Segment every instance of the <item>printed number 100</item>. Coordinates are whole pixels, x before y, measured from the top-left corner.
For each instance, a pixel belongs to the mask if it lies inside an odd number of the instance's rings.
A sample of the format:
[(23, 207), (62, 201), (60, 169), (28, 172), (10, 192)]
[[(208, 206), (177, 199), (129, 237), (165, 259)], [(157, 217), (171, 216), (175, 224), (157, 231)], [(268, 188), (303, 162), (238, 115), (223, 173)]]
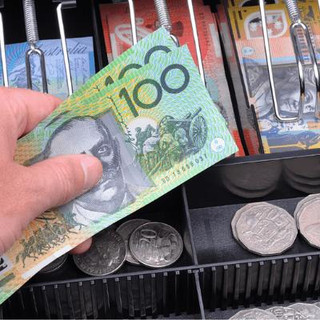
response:
[[(136, 84), (133, 90), (133, 95), (132, 93), (133, 102), (126, 88), (122, 88), (119, 93), (119, 97), (125, 99), (133, 115), (136, 117), (139, 115), (135, 106), (134, 103), (141, 108), (145, 109), (149, 109), (153, 108), (157, 106), (161, 100), (163, 91), (161, 90), (163, 89), (169, 93), (176, 94), (181, 92), (185, 90), (188, 85), (190, 80), (190, 76), (188, 71), (183, 65), (179, 64), (173, 64), (166, 67), (163, 71), (161, 75), (160, 80), (161, 85), (156, 81), (152, 79), (145, 79), (141, 81)], [(172, 88), (167, 84), (166, 79), (167, 76), (170, 71), (175, 69), (183, 72), (184, 78), (184, 82), (180, 87), (176, 88)], [(139, 91), (142, 86), (147, 84), (152, 85), (156, 90), (156, 95), (154, 101), (147, 103), (142, 102), (139, 97)]]

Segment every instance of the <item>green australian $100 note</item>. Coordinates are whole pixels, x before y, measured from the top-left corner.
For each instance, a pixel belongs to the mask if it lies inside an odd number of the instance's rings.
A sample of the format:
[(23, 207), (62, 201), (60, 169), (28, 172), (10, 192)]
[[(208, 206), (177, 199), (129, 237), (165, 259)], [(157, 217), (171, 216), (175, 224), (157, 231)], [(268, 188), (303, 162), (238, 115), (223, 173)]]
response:
[(103, 164), (104, 172), (102, 178), (95, 188), (63, 207), (47, 212), (30, 224), (20, 240), (2, 256), (2, 268), (0, 272), (0, 304), (39, 270), (52, 261), (99, 231), (149, 203), (220, 160), (234, 153), (237, 149), (222, 117), (213, 103), (199, 76), (198, 71), (187, 48), (183, 47), (159, 58), (156, 64), (148, 64), (127, 77), (109, 86), (90, 98), (81, 100), (76, 105), (69, 98), (50, 116), (38, 125), (31, 133), (19, 140), (16, 155), (16, 162), (28, 165), (47, 158), (63, 154), (78, 153), (88, 153), (97, 156)]
[(68, 99), (80, 100), (85, 94), (88, 98), (102, 89), (125, 77), (150, 62), (155, 61), (161, 56), (166, 54), (177, 48), (169, 33), (165, 28), (162, 27), (141, 40), (134, 46), (133, 46), (126, 51), (118, 58), (113, 61), (92, 77), (78, 90)]

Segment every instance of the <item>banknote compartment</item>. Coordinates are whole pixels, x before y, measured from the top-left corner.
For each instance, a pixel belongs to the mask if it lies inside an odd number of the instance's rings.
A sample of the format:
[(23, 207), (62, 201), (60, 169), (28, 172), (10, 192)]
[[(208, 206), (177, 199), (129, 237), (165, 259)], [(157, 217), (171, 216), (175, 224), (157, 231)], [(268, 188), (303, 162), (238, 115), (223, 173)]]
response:
[[(76, 8), (63, 11), (63, 17), (65, 28), (67, 38), (78, 37), (93, 36), (92, 12), (87, 0), (77, 0), (77, 4)], [(26, 41), (26, 37), (22, 1), (5, 1), (2, 11), (3, 15), (5, 36), (6, 44)], [(57, 20), (56, 8), (58, 3), (51, 0), (45, 0), (41, 1), (36, 1), (37, 18), (39, 35), (40, 40), (43, 39), (58, 39), (60, 38)]]
[[(100, 63), (99, 54), (102, 50), (96, 36), (94, 29), (93, 17), (92, 12), (92, 7), (88, 1), (84, 0), (77, 0), (77, 7), (63, 11), (63, 19), (66, 37), (67, 38), (93, 37), (95, 69), (97, 71), (104, 66)], [(22, 1), (5, 1), (4, 6), (1, 10), (3, 17), (5, 44), (7, 45), (17, 43), (21, 43), (26, 41), (26, 35), (23, 10)], [(56, 39), (60, 40), (60, 35), (58, 26), (57, 9), (59, 2), (55, 2), (51, 0), (45, 0), (41, 1), (36, 1), (36, 13), (38, 26), (39, 38), (40, 40)], [(47, 70), (47, 75), (50, 74), (50, 70)]]
[[(216, 17), (220, 20), (219, 27), (221, 47), (223, 54), (226, 76), (228, 83), (228, 94), (230, 94), (232, 102), (232, 111), (235, 115), (235, 119), (239, 130), (239, 139), (241, 139), (246, 154), (254, 155), (255, 154), (263, 154), (264, 150), (257, 117), (254, 107), (248, 100), (243, 75), (241, 69), (236, 47), (230, 23), (230, 18), (228, 14), (228, 5), (227, 0), (219, 1), (204, 1), (205, 5), (210, 5), (212, 12), (216, 13)], [(99, 54), (99, 60), (103, 65), (108, 62), (101, 18), (99, 7), (101, 4), (110, 3), (110, 0), (93, 0), (95, 32), (100, 40), (100, 47), (102, 51)], [(294, 154), (302, 156), (307, 154), (307, 146), (303, 146), (298, 150), (294, 151)], [(301, 139), (302, 143), (308, 144), (307, 140), (312, 138), (305, 134)], [(275, 148), (272, 152), (280, 152)], [(121, 37), (127, 37), (124, 32)], [(129, 18), (129, 8), (127, 13)], [(289, 146), (286, 150), (291, 150)], [(128, 28), (128, 26), (124, 27), (122, 28)], [(297, 146), (299, 145), (297, 140)]]
[[(258, 5), (258, 1), (234, 1), (223, 0), (219, 2), (215, 2), (218, 16), (221, 37), (226, 53), (227, 70), (230, 75), (229, 85), (234, 88), (231, 92), (235, 109), (239, 111), (238, 117), (245, 142), (249, 154), (286, 152), (285, 151), (294, 150), (302, 156), (310, 149), (319, 148), (318, 141), (317, 120), (309, 110), (315, 110), (315, 102), (313, 98), (316, 92), (313, 87), (313, 80), (312, 76), (305, 80), (308, 99), (304, 102), (304, 110), (303, 121), (295, 121), (288, 123), (276, 119), (274, 107), (269, 90), (269, 77), (266, 67), (263, 40), (260, 34), (260, 26), (254, 29), (259, 24), (260, 11), (252, 7), (254, 4)], [(273, 0), (266, 4), (266, 10), (273, 13), (276, 21), (283, 25), (270, 36), (269, 35), (274, 78), (277, 97), (283, 117), (297, 116), (297, 112), (286, 110), (285, 99), (290, 100), (290, 94), (299, 96), (299, 79), (289, 32), (290, 21), (284, 3), (278, 6)], [(314, 17), (319, 14), (318, 6), (310, 5), (300, 2), (299, 6), (303, 22), (307, 20), (308, 13), (312, 12)], [(316, 26), (314, 26), (312, 37), (316, 38)], [(316, 21), (308, 21), (312, 24), (316, 25)], [(291, 100), (298, 102), (295, 97)], [(272, 29), (274, 25), (267, 27)], [(295, 74), (291, 78), (289, 74)], [(310, 126), (311, 122), (316, 124)], [(317, 42), (313, 40), (317, 47)]]

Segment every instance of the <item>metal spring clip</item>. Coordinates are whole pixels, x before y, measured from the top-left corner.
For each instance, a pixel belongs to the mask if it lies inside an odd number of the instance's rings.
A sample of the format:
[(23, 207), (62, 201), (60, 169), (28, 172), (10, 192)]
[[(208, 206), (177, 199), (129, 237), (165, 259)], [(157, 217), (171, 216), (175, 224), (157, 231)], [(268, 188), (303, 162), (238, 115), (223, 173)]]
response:
[[(199, 72), (202, 80), (205, 85), (205, 78), (203, 65), (198, 34), (196, 22), (193, 5), (192, 0), (187, 0), (188, 7), (192, 28), (193, 35), (196, 51), (198, 66)], [(155, 5), (160, 25), (166, 28), (170, 34), (175, 43), (179, 46), (179, 42), (178, 38), (171, 33), (172, 29), (172, 25), (167, 5), (166, 0), (154, 0)]]
[[(68, 92), (68, 96), (72, 95), (74, 91), (73, 87), (73, 83), (71, 73), (70, 62), (68, 50), (63, 19), (62, 10), (75, 8), (77, 5), (77, 0), (53, 0), (53, 2), (60, 2), (57, 8), (57, 16), (62, 48), (63, 55), (65, 68), (66, 77)], [(135, 45), (137, 42), (137, 36), (135, 16), (135, 12), (134, 7), (133, 0), (128, 0), (130, 13), (130, 17), (132, 33), (133, 44)]]
[(171, 37), (177, 46), (179, 46), (179, 41), (177, 37), (171, 33), (172, 29), (172, 25), (168, 9), (167, 5), (166, 0), (154, 0), (154, 2), (158, 18), (160, 26), (162, 26), (169, 32)]
[(320, 106), (319, 107), (320, 99), (320, 79), (315, 52), (309, 30), (307, 25), (302, 22), (300, 13), (299, 9), (297, 5), (297, 0), (286, 0), (286, 4), (288, 9), (289, 15), (292, 21), (290, 28), (290, 33), (294, 46), (294, 50), (296, 57), (299, 57), (299, 61), (297, 58), (297, 63), (299, 64), (299, 68), (302, 68), (304, 63), (302, 54), (300, 51), (298, 36), (296, 32), (298, 29), (302, 30), (306, 41), (310, 56), (312, 67), (314, 74), (314, 79), (316, 87), (315, 117), (319, 118)]
[(70, 9), (75, 8), (77, 4), (76, 0), (71, 0), (69, 1), (64, 1), (60, 3), (57, 7), (57, 16), (60, 35), (61, 41), (62, 50), (63, 54), (64, 62), (66, 77), (68, 92), (69, 96), (73, 94), (73, 86), (71, 72), (70, 64), (69, 55), (67, 47), (67, 43), (65, 33), (62, 11), (64, 9)]
[(132, 35), (132, 39), (133, 45), (136, 45), (138, 40), (137, 37), (136, 21), (135, 14), (134, 4), (133, 0), (128, 0), (130, 16), (131, 27)]
[(272, 66), (270, 47), (269, 42), (264, 0), (259, 0), (260, 11), (261, 17), (263, 36), (269, 81), (273, 103), (276, 117), (283, 122), (289, 122), (298, 121), (302, 116), (305, 97), (305, 93), (304, 64), (303, 57), (300, 50), (298, 37), (296, 31), (299, 29), (303, 31), (307, 44), (314, 72), (317, 93), (316, 108), (316, 115), (319, 116), (319, 105), (318, 107), (320, 90), (319, 73), (314, 50), (308, 28), (301, 20), (299, 9), (298, 9), (296, 0), (286, 0), (286, 4), (288, 9), (290, 18), (292, 22), (290, 26), (290, 33), (295, 55), (298, 70), (300, 90), (300, 96), (298, 110), (298, 115), (295, 117), (282, 117), (277, 98), (275, 89), (275, 85)]
[(30, 48), (26, 53), (25, 58), (27, 78), (27, 85), (29, 89), (32, 89), (32, 83), (31, 62), (30, 64), (31, 55), (35, 54), (39, 56), (42, 81), (42, 86), (43, 92), (48, 93), (48, 87), (46, 74), (45, 59), (43, 51), (39, 48), (36, 47), (36, 44), (39, 40), (35, 6), (34, 0), (23, 0), (24, 13), (25, 21), (25, 25), (27, 38)]
[[(3, 23), (3, 19), (1, 11), (0, 13), (0, 40), (1, 58), (2, 68), (3, 84), (6, 88), (7, 87), (9, 86), (9, 82), (7, 66), (6, 54), (5, 45), (4, 30)], [(3, 8), (4, 6), (4, 1), (1, 1), (0, 4), (0, 8)]]

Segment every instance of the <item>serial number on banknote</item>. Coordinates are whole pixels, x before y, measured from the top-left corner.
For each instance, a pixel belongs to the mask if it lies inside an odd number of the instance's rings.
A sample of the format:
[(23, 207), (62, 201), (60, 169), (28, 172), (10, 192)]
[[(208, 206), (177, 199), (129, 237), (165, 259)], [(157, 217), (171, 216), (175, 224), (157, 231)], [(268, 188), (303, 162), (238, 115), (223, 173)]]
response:
[(175, 179), (179, 176), (186, 173), (186, 171), (190, 170), (192, 168), (196, 165), (203, 162), (203, 161), (207, 159), (207, 157), (206, 153), (203, 154), (195, 158), (193, 162), (192, 160), (188, 161), (185, 165), (183, 165), (178, 169), (165, 176), (162, 180), (163, 184)]

